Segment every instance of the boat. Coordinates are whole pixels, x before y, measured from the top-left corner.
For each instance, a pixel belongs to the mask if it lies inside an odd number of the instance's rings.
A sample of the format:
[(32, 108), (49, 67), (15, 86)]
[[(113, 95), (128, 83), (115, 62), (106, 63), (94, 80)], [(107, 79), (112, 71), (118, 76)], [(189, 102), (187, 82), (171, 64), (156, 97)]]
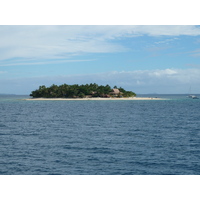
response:
[(199, 99), (197, 96), (193, 95), (189, 95), (188, 97), (194, 99)]
[[(199, 99), (197, 96), (193, 95), (189, 95), (188, 98), (195, 99)], [(190, 94), (191, 92), (191, 86), (189, 92)]]

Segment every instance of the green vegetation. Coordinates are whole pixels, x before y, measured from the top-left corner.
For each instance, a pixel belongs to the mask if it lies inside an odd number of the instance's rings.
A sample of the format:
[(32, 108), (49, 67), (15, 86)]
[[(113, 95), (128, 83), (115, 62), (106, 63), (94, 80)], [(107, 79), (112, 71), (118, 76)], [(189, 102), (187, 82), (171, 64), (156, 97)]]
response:
[(41, 86), (36, 90), (34, 91), (29, 95), (35, 98), (43, 97), (46, 98), (78, 98), (105, 97), (132, 97), (137, 95), (133, 92), (124, 90), (123, 88), (117, 88), (117, 86), (113, 87), (115, 88), (113, 89), (108, 85), (105, 86), (101, 85), (100, 86), (95, 83), (94, 84), (90, 83), (92, 84), (80, 85), (75, 84), (73, 85), (69, 85), (65, 84), (58, 86), (53, 84), (53, 85), (49, 87), (43, 86), (45, 85)]

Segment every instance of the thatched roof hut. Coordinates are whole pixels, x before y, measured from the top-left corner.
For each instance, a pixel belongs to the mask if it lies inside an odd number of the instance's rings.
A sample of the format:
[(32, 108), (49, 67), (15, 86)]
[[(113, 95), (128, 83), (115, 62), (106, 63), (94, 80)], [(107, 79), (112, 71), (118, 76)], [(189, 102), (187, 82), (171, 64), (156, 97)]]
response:
[(112, 95), (119, 95), (121, 92), (120, 93), (119, 89), (112, 89), (112, 92), (109, 93)]

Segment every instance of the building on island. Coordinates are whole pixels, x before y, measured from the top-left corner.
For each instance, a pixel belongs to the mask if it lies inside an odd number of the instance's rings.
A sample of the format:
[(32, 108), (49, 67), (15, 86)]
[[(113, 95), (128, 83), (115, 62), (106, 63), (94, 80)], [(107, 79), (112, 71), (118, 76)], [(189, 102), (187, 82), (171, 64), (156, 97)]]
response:
[(117, 97), (117, 96), (121, 96), (123, 94), (118, 90), (120, 89), (112, 89), (112, 91), (110, 93), (111, 95)]

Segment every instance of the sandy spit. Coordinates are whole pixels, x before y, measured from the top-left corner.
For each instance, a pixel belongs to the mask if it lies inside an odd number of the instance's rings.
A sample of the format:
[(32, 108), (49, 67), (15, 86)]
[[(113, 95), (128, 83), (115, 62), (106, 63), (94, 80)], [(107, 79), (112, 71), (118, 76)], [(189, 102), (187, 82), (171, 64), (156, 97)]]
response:
[(36, 98), (24, 99), (22, 100), (33, 101), (75, 101), (79, 100), (77, 101), (92, 100), (165, 100), (161, 98), (144, 97), (131, 97), (129, 98)]

